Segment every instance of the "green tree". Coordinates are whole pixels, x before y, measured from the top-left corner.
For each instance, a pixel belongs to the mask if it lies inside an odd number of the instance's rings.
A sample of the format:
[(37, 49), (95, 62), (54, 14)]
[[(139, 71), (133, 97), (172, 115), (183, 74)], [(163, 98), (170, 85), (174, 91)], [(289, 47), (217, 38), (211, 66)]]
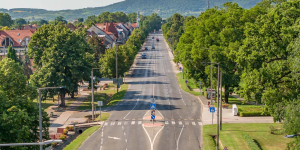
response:
[(78, 22), (84, 22), (84, 19), (82, 18), (78, 18)]
[(17, 62), (17, 58), (16, 54), (15, 49), (14, 49), (10, 46), (9, 45), (8, 50), (7, 57), (10, 58), (16, 62)]
[(61, 22), (67, 24), (67, 21), (63, 19), (65, 18), (61, 16), (57, 16), (54, 21), (54, 25), (56, 25), (60, 23)]
[(86, 41), (86, 29), (80, 28), (72, 32), (65, 24), (59, 24), (55, 26), (53, 25), (44, 25), (37, 31), (33, 34), (30, 42), (28, 47), (29, 49), (28, 53), (30, 57), (32, 57), (34, 61), (35, 67), (38, 71), (35, 71), (30, 80), (32, 83), (38, 87), (50, 87), (65, 86), (67, 89), (61, 89), (61, 106), (65, 106), (65, 93), (71, 94), (71, 97), (74, 97), (74, 92), (77, 92), (78, 85), (79, 81), (84, 80), (90, 80), (90, 74), (92, 66), (96, 64), (93, 58), (93, 52), (92, 50)]
[(38, 25), (41, 25), (39, 26), (46, 24), (48, 24), (48, 21), (41, 19), (42, 20), (38, 21)]
[(5, 26), (6, 27), (2, 27), (0, 30), (4, 30), (2, 31), (8, 30), (12, 30), (12, 28)]
[(132, 13), (127, 14), (128, 20), (128, 21), (132, 23), (136, 23), (137, 15), (138, 14), (134, 12)]
[[(21, 66), (9, 58), (4, 58), (0, 63), (0, 73), (1, 77), (0, 82), (0, 108), (1, 112), (0, 123), (1, 128), (0, 141), (2, 143), (31, 143), (35, 142), (39, 140), (38, 128), (39, 124), (38, 119), (38, 108), (34, 102), (33, 104), (33, 99), (36, 99), (37, 95), (37, 90), (26, 82), (26, 78), (23, 74)], [(42, 117), (43, 121), (43, 139), (49, 139), (49, 134), (48, 130), (49, 126), (49, 118), (46, 112), (43, 111)], [(38, 149), (38, 146), (29, 146), (23, 147), (3, 147), (0, 149), (7, 150), (17, 150), (34, 149)]]
[(27, 78), (28, 81), (30, 79), (30, 75), (34, 74), (33, 73), (31, 69), (31, 65), (30, 60), (27, 54), (25, 54), (24, 58), (22, 63), (23, 73)]
[(98, 62), (102, 54), (103, 55), (105, 53), (106, 47), (104, 44), (104, 41), (97, 36), (93, 36), (89, 37), (87, 41), (88, 41), (88, 43), (93, 50), (95, 55), (94, 54), (95, 58), (95, 61)]
[(11, 17), (8, 13), (0, 13), (0, 26), (6, 26), (11, 27), (12, 24), (13, 26), (13, 21)]
[(14, 21), (16, 25), (22, 25), (27, 24), (27, 21), (26, 20), (22, 18), (19, 18)]

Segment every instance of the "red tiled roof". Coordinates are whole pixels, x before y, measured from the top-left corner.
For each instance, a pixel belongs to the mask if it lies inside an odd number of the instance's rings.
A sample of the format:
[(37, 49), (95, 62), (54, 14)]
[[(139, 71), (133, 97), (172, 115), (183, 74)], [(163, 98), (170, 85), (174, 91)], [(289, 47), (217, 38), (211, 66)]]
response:
[(134, 28), (137, 28), (137, 23), (133, 23), (130, 25)]
[(37, 30), (6, 30), (4, 31), (0, 31), (0, 46), (3, 46), (2, 43), (4, 39), (8, 37), (12, 39), (13, 43), (13, 47), (19, 47), (23, 45), (20, 43), (26, 40), (26, 38), (29, 38), (30, 41), (32, 34)]
[(99, 23), (95, 24), (97, 27), (106, 32), (107, 31), (113, 33), (115, 37), (118, 37), (118, 32), (114, 24), (116, 23), (111, 22), (109, 23)]

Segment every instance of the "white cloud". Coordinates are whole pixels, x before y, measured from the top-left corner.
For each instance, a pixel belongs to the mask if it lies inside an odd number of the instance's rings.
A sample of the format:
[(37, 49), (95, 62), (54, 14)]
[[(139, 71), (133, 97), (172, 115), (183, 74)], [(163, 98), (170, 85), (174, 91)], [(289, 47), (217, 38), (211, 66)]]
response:
[(91, 7), (99, 7), (108, 5), (114, 3), (119, 2), (124, 0), (2, 0), (1, 3), (0, 8), (10, 9), (15, 8), (35, 8), (51, 10), (55, 10), (72, 9), (77, 9)]

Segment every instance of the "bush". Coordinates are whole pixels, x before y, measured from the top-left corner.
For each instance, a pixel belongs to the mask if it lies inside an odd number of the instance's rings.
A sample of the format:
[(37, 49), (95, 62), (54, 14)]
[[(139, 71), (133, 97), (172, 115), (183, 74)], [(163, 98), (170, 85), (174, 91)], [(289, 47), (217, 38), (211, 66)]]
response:
[(284, 130), (282, 129), (278, 129), (273, 126), (269, 126), (269, 133), (272, 134), (279, 135), (283, 135), (284, 134)]
[(239, 116), (243, 117), (250, 116), (270, 116), (270, 113), (269, 112), (265, 112), (263, 111), (263, 107), (258, 106), (254, 106), (252, 107), (248, 107), (238, 108), (238, 112)]
[(53, 147), (55, 147), (59, 144), (57, 143), (51, 143), (52, 148)]
[(66, 129), (64, 129), (63, 132), (64, 135), (67, 135), (68, 134), (68, 130)]
[(73, 126), (69, 126), (69, 131), (74, 131), (74, 127)]
[(65, 129), (69, 130), (69, 126), (68, 125)]
[(256, 143), (249, 135), (250, 134), (244, 133), (242, 134), (244, 141), (245, 139), (245, 141), (247, 145), (250, 149), (251, 150), (261, 150), (261, 149)]
[(62, 135), (61, 134), (59, 138), (60, 140), (64, 140), (68, 137), (67, 136), (63, 134)]

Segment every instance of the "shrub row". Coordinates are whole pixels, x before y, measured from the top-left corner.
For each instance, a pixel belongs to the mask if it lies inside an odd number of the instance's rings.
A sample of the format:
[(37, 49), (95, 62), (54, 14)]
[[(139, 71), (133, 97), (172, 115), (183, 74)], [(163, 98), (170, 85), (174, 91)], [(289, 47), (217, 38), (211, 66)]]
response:
[(238, 108), (238, 112), (239, 116), (243, 117), (252, 116), (270, 116), (270, 113), (268, 112), (263, 111), (263, 107), (255, 106), (254, 107), (250, 107)]
[(262, 150), (250, 136), (250, 135), (246, 133), (242, 133), (242, 136), (246, 143), (248, 147), (252, 150)]

